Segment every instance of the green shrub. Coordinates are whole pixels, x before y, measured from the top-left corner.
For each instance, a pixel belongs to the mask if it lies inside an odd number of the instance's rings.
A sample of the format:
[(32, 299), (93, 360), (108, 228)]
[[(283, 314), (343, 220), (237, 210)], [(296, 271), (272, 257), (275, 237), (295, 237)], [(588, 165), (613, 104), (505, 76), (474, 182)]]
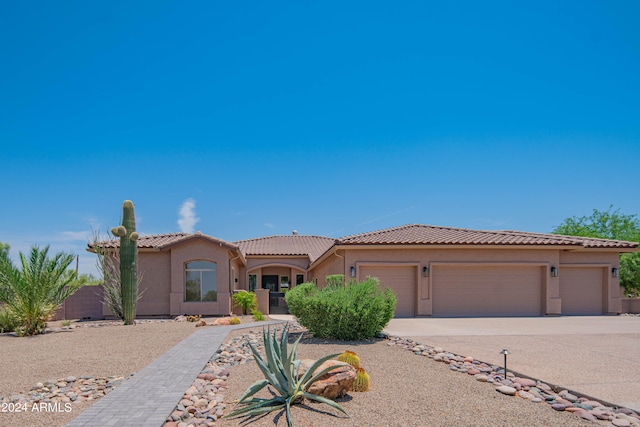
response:
[[(316, 311), (312, 312), (309, 307), (309, 303), (317, 293), (318, 289), (314, 283), (304, 283), (296, 286), (289, 292), (285, 295), (285, 299), (289, 312), (295, 315), (299, 320), (303, 317), (308, 320)], [(309, 323), (315, 323), (312, 319)]]
[(252, 309), (251, 312), (254, 320), (257, 321), (262, 321), (266, 320), (266, 319), (263, 313), (260, 311), (256, 309)]
[(257, 308), (257, 299), (256, 294), (252, 292), (248, 292), (244, 290), (242, 290), (233, 294), (232, 298), (235, 304), (243, 309), (243, 315), (247, 314), (249, 310)]
[(14, 332), (19, 325), (18, 319), (16, 317), (11, 311), (8, 307), (0, 305), (0, 333), (10, 332)]
[(5, 256), (0, 256), (0, 303), (4, 303), (17, 318), (19, 325), (16, 331), (23, 336), (29, 336), (45, 332), (46, 323), (55, 312), (58, 307), (82, 285), (77, 279), (76, 274), (71, 270), (66, 270), (75, 259), (74, 255), (61, 252), (50, 258), (48, 254), (49, 246), (42, 248), (34, 245), (28, 254), (19, 253), (20, 263), (20, 268), (15, 267)]
[(344, 280), (345, 276), (342, 274), (337, 274), (333, 275), (330, 275), (326, 277), (326, 282), (328, 286), (341, 286), (344, 284)]
[(344, 340), (356, 340), (376, 337), (388, 323), (395, 313), (396, 295), (389, 289), (381, 289), (378, 279), (369, 277), (365, 281), (359, 282), (353, 280), (344, 286), (332, 285), (319, 289), (312, 283), (298, 285), (287, 294), (286, 299), (289, 310), (300, 322), (306, 328), (317, 337)]
[(230, 320), (230, 325), (236, 325), (241, 323), (241, 321), (240, 319), (236, 317), (232, 317)]

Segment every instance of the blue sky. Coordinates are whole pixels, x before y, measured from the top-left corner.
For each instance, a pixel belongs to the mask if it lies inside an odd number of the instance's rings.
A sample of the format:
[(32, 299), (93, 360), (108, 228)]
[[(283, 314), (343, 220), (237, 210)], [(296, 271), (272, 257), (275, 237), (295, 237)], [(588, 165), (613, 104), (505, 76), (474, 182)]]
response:
[(35, 244), (80, 254), (80, 271), (94, 272), (94, 258), (83, 250), (94, 229), (104, 233), (120, 221), (122, 200), (134, 201), (139, 231), (144, 234), (197, 230), (230, 241), (267, 235), (298, 233), (336, 237), (411, 223), (483, 229), (505, 229), (548, 232), (565, 218), (613, 206), (626, 214), (640, 214), (637, 173), (640, 156), (640, 2), (635, 1), (465, 2), (212, 2), (37, 1), (4, 3), (0, 8), (0, 128), (3, 187), (0, 214), (0, 241), (11, 244), (13, 257)]

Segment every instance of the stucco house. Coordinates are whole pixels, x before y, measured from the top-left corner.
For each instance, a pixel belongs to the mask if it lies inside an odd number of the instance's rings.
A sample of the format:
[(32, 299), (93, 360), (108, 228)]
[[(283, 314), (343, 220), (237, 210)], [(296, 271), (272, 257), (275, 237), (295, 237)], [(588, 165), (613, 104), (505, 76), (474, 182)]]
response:
[[(513, 231), (489, 231), (412, 224), (338, 238), (292, 234), (229, 242), (198, 232), (141, 236), (138, 241), (139, 252), (138, 269), (144, 274), (141, 288), (146, 290), (138, 304), (137, 315), (142, 316), (173, 316), (181, 314), (226, 315), (232, 310), (231, 295), (235, 290), (256, 290), (261, 298), (268, 298), (272, 312), (285, 290), (310, 280), (324, 286), (326, 276), (337, 273), (360, 280), (370, 276), (378, 277), (383, 285), (394, 290), (398, 297), (396, 317), (431, 316), (520, 316), (617, 314), (622, 310), (618, 273), (620, 253), (638, 251), (638, 243), (621, 241)], [(117, 247), (118, 240), (101, 243), (108, 247)]]

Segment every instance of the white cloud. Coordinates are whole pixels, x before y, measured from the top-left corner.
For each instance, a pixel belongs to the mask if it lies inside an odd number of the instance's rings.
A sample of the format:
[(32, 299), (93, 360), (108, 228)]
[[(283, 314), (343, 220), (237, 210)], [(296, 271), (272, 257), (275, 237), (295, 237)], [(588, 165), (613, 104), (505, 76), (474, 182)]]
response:
[(179, 211), (179, 215), (178, 224), (182, 232), (189, 233), (193, 233), (196, 223), (200, 221), (200, 218), (197, 217), (194, 210), (195, 208), (195, 200), (189, 197), (182, 205)]
[(269, 228), (275, 228), (275, 225), (274, 225), (270, 223), (264, 223), (264, 227), (265, 226)]

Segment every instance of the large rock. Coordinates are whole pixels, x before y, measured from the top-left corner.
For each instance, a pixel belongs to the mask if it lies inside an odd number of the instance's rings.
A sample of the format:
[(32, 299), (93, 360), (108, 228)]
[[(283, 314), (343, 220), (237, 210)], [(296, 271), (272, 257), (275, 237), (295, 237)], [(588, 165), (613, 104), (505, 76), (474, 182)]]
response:
[[(335, 399), (343, 396), (352, 390), (354, 382), (357, 376), (356, 369), (346, 363), (335, 360), (328, 360), (322, 364), (313, 372), (319, 372), (330, 366), (336, 367), (328, 372), (310, 386), (306, 391), (313, 394), (331, 399)], [(302, 359), (300, 365), (300, 376), (304, 375), (316, 361), (309, 359)]]
[(226, 326), (230, 325), (231, 317), (223, 317), (217, 319), (212, 323), (215, 325), (221, 325)]

